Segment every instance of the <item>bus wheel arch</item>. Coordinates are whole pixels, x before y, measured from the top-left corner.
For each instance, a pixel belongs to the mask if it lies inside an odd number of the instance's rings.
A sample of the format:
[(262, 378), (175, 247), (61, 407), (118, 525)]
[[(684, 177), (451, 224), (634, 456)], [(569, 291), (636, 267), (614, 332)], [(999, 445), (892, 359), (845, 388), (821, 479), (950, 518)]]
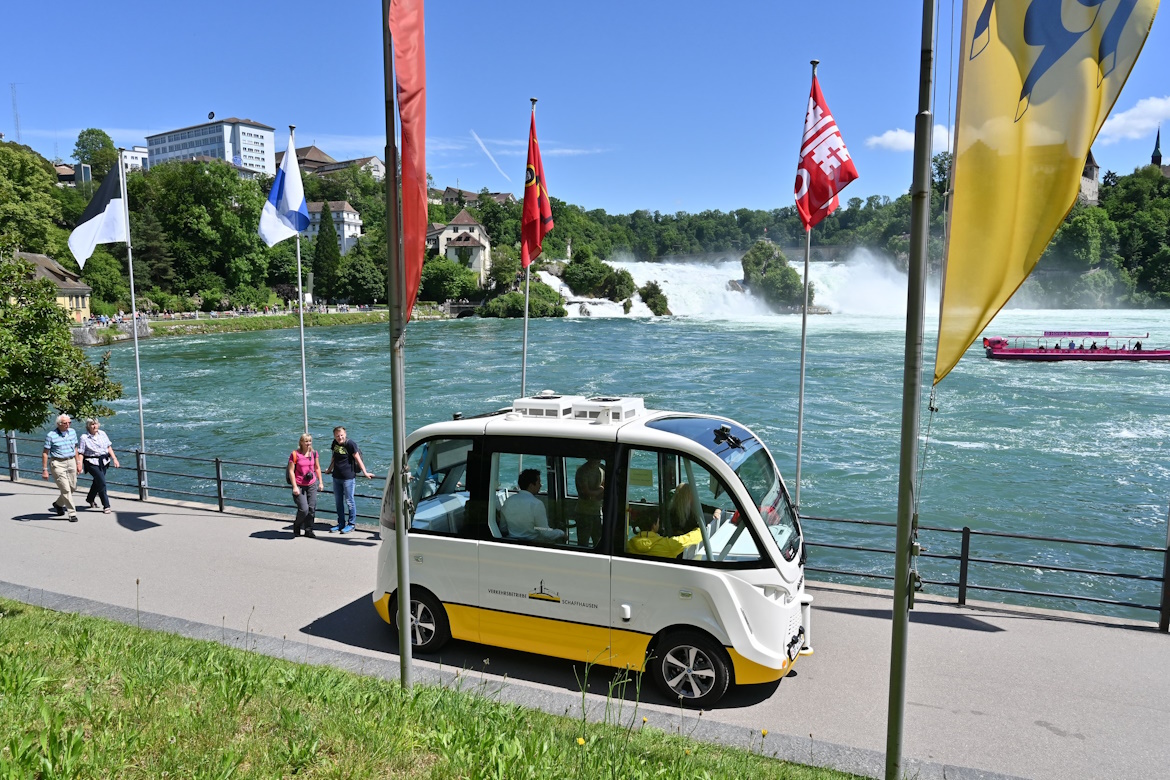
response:
[[(451, 638), (450, 622), (444, 606), (436, 596), (424, 587), (412, 584), (410, 590), (411, 610), (411, 643), (414, 651), (422, 653), (433, 653), (442, 648)], [(395, 632), (399, 631), (398, 594), (396, 590), (390, 597), (389, 612), (391, 619), (390, 625)]]
[(734, 668), (726, 648), (708, 632), (692, 626), (680, 625), (665, 628), (653, 637), (647, 648), (646, 667), (659, 690), (669, 699), (686, 707), (703, 708), (715, 704), (734, 682)]

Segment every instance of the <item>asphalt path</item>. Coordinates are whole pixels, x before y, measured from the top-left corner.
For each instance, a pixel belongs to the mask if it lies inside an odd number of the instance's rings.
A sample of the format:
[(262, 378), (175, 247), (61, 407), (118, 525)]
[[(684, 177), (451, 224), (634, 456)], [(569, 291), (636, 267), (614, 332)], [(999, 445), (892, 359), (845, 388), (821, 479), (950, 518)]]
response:
[[(49, 515), (55, 491), (42, 482), (0, 482), (0, 596), (245, 647), (254, 651), (397, 679), (396, 639), (371, 607), (378, 529), (362, 528), (346, 536), (328, 534), (320, 522), (317, 539), (292, 538), (289, 518), (219, 513), (196, 505), (113, 497), (114, 514), (82, 509), (78, 524)], [(903, 755), (906, 776), (921, 778), (1149, 778), (1170, 776), (1170, 637), (1157, 633), (1152, 624), (984, 604), (962, 608), (921, 597), (911, 617)], [(883, 591), (813, 584), (812, 656), (803, 658), (780, 684), (734, 688), (714, 709), (699, 714), (674, 707), (647, 684), (637, 696), (630, 688), (621, 703), (621, 718), (647, 716), (651, 725), (792, 760), (877, 777), (883, 774), (888, 692), (891, 599)], [(570, 662), (456, 641), (438, 655), (414, 659), (418, 683), (460, 686), (558, 714), (604, 718), (614, 673)]]

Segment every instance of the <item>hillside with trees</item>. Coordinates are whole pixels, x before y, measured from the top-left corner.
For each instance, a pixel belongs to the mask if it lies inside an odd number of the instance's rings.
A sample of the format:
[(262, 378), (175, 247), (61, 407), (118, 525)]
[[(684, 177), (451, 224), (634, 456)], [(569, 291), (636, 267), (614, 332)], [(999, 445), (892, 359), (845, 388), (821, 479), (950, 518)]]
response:
[[(143, 309), (209, 310), (295, 299), (296, 243), (288, 240), (268, 249), (255, 231), (271, 180), (241, 180), (229, 165), (217, 162), (172, 162), (128, 176), (136, 280)], [(1100, 205), (1074, 207), (1016, 300), (1026, 304), (1054, 306), (1154, 306), (1170, 304), (1170, 181), (1152, 166), (1124, 176), (1107, 171), (1100, 186)], [(545, 237), (541, 261), (564, 258), (571, 239), (575, 262), (565, 265), (566, 281), (574, 291), (624, 301), (634, 295), (633, 282), (603, 262), (623, 255), (644, 261), (699, 254), (744, 254), (764, 239), (779, 247), (800, 247), (805, 237), (795, 208), (664, 213), (641, 210), (616, 216), (551, 198), (555, 229)], [(76, 268), (65, 241), (89, 199), (84, 191), (58, 186), (52, 164), (26, 146), (0, 142), (0, 253), (18, 249), (47, 253), (68, 267)], [(381, 302), (385, 299), (384, 184), (356, 167), (322, 176), (304, 176), (306, 197), (313, 201), (348, 201), (361, 215), (365, 235), (340, 259), (302, 238), (302, 267), (314, 272), (319, 295), (356, 304)], [(812, 232), (815, 246), (871, 248), (904, 266), (909, 246), (910, 196), (884, 197), (852, 198)], [(492, 299), (515, 291), (519, 270), (521, 202), (501, 203), (482, 195), (470, 211), (491, 236), (493, 264), (486, 293)], [(92, 288), (95, 314), (130, 308), (124, 246), (100, 245), (81, 275)], [(420, 297), (424, 300), (483, 299), (473, 273), (459, 262), (437, 257), (426, 260)], [(949, 159), (943, 154), (935, 157), (931, 258), (937, 266), (943, 254), (944, 204)], [(92, 127), (80, 135), (74, 155), (90, 160), (96, 178), (108, 159), (108, 136)], [(766, 283), (770, 261), (758, 280), (745, 268), (748, 286), (769, 285), (782, 299), (789, 284), (776, 274)], [(430, 221), (448, 223), (464, 204), (430, 205)], [(505, 302), (495, 305), (499, 312), (515, 308)]]

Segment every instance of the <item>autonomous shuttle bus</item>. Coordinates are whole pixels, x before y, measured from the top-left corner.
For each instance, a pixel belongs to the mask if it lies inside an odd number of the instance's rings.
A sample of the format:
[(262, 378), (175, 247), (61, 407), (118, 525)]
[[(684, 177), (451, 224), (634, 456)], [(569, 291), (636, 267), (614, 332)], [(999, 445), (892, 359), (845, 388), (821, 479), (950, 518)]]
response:
[[(707, 707), (722, 697), (729, 685), (773, 682), (786, 675), (800, 654), (809, 652), (809, 597), (804, 590), (802, 533), (783, 482), (769, 452), (748, 428), (720, 417), (646, 410), (641, 398), (562, 396), (546, 391), (493, 414), (428, 425), (407, 438), (409, 485), (415, 509), (409, 532), (411, 641), (416, 652), (431, 653), (453, 638), (579, 661), (648, 671), (667, 697), (695, 707)], [(378, 612), (386, 622), (397, 622), (397, 571), (392, 490), (389, 482), (382, 504), (383, 533), (373, 599)]]

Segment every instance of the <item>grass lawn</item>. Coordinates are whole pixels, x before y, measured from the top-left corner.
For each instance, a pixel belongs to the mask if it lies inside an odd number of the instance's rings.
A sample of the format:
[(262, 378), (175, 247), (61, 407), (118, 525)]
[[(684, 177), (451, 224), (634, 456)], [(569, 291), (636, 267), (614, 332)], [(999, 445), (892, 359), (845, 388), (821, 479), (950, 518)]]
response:
[[(61, 613), (0, 599), (0, 778), (272, 778), (297, 776), (331, 778), (731, 778), (845, 779), (852, 775), (800, 766), (643, 727), (634, 705), (627, 703), (600, 724), (532, 711), (452, 688), (418, 686), (405, 696), (394, 682), (279, 659), (94, 618)], [(763, 752), (767, 752), (767, 734), (758, 737)]]

